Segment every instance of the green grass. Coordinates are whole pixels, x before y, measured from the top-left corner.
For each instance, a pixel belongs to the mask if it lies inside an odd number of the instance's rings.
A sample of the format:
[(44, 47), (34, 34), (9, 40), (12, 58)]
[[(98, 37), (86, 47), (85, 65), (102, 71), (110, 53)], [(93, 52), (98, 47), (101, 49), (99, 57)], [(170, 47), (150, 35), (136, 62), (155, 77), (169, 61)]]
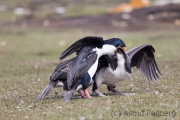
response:
[[(55, 120), (64, 119), (64, 120), (71, 119), (73, 120), (78, 119), (82, 120), (85, 119), (97, 119), (101, 120), (116, 119), (150, 119), (176, 119), (176, 120), (180, 119), (180, 108), (179, 104), (180, 98), (180, 82), (179, 84), (180, 76), (180, 59), (179, 55), (180, 47), (179, 49), (180, 42), (179, 40), (180, 36), (178, 31), (173, 30), (151, 31), (124, 33), (94, 33), (90, 31), (77, 30), (55, 31), (13, 29), (5, 32), (1, 31), (0, 34), (0, 99), (0, 120), (30, 119), (32, 120), (39, 119), (37, 120), (51, 119)], [(54, 88), (45, 100), (40, 101), (36, 100), (37, 97), (44, 88), (49, 83), (49, 76), (59, 62), (58, 57), (64, 49), (76, 40), (88, 35), (95, 35), (102, 36), (106, 39), (114, 37), (119, 37), (125, 41), (127, 45), (127, 49), (130, 49), (136, 46), (148, 43), (153, 45), (156, 50), (155, 56), (156, 56), (157, 63), (162, 73), (163, 77), (158, 83), (151, 84), (147, 82), (142, 73), (134, 68), (132, 76), (128, 79), (117, 84), (117, 89), (125, 93), (129, 93), (134, 94), (129, 96), (115, 96), (110, 92), (108, 92), (105, 85), (102, 85), (99, 89), (101, 92), (106, 93), (109, 97), (94, 97), (91, 99), (76, 99), (70, 102), (62, 102), (63, 94), (62, 88)], [(172, 116), (152, 116), (146, 112), (149, 110), (155, 112), (159, 110), (171, 112), (175, 111), (176, 114), (175, 118), (170, 114)], [(123, 113), (132, 111), (139, 112), (144, 111), (144, 115), (142, 116), (135, 114), (134, 116), (129, 114), (129, 116)], [(67, 43), (61, 47), (59, 43), (64, 39)], [(58, 91), (58, 95), (54, 93)], [(6, 43), (5, 47), (2, 45)], [(89, 89), (91, 92), (91, 87)]]

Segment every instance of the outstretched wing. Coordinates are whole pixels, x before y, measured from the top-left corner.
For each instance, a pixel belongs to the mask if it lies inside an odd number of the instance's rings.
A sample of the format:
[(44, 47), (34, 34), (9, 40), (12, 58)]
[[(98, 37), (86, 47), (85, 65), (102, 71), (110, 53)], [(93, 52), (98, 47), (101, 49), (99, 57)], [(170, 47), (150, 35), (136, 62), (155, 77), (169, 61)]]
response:
[(159, 77), (163, 77), (162, 76), (156, 63), (154, 55), (155, 50), (152, 45), (148, 44), (144, 44), (144, 45), (134, 48), (128, 51), (127, 52), (128, 57), (129, 55), (129, 59), (131, 62), (131, 67), (135, 67), (135, 66), (142, 71), (145, 76), (148, 80), (148, 81), (152, 82), (152, 78), (153, 79), (157, 81), (159, 80)]
[(85, 37), (77, 41), (67, 48), (60, 56), (60, 60), (64, 59), (65, 58), (75, 52), (79, 52), (83, 47), (88, 46), (94, 44), (99, 44), (103, 43), (103, 38), (102, 37), (88, 36), (86, 37)]
[(73, 61), (69, 68), (67, 76), (67, 80), (68, 88), (69, 88), (74, 85), (77, 80), (83, 76), (81, 75), (84, 75), (87, 71), (88, 73), (88, 71), (95, 62), (97, 58), (97, 55), (95, 51), (92, 51), (92, 47), (88, 46), (87, 46), (83, 48), (79, 53), (76, 59), (74, 60)]
[(50, 78), (51, 81), (56, 80), (66, 80), (67, 78), (67, 72), (69, 68), (70, 64), (71, 66), (72, 61), (76, 59), (76, 57), (75, 57), (73, 58), (72, 58), (68, 60), (66, 60), (62, 62), (59, 64), (51, 75)]

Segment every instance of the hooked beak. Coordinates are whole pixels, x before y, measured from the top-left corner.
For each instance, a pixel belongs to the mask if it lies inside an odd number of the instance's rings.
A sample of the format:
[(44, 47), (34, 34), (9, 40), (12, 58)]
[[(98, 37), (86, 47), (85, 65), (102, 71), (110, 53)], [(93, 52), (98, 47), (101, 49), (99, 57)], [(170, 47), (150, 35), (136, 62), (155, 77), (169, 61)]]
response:
[(117, 49), (118, 51), (118, 47), (119, 48), (123, 49), (125, 52), (126, 48), (127, 47), (124, 47), (118, 46), (116, 50), (115, 49), (114, 53), (118, 62)]
[(126, 50), (126, 47), (120, 47), (124, 50)]
[(124, 50), (125, 52), (126, 48), (126, 47), (117, 46), (119, 47), (116, 48), (120, 48)]

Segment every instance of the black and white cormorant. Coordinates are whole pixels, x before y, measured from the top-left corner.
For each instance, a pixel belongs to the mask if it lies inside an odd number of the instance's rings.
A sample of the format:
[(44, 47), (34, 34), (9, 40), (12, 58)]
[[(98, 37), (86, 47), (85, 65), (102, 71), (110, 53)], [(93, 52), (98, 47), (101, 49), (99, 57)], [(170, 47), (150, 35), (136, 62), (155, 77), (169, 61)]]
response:
[(127, 78), (131, 75), (131, 69), (132, 67), (136, 67), (141, 70), (147, 79), (148, 81), (152, 82), (153, 78), (156, 81), (158, 81), (160, 77), (162, 77), (161, 73), (160, 72), (156, 63), (154, 54), (155, 50), (152, 45), (148, 44), (144, 44), (144, 45), (139, 46), (132, 49), (126, 52), (120, 48), (117, 49), (117, 53), (116, 56), (111, 56), (111, 62), (116, 66), (115, 69), (116, 70), (111, 69), (108, 64), (110, 64), (104, 59), (100, 58), (100, 60), (97, 72), (95, 76), (94, 77), (93, 89), (91, 90), (100, 96), (104, 96), (103, 94), (98, 91), (97, 90), (100, 85), (103, 84), (107, 85), (108, 90), (111, 91), (116, 94), (120, 94), (122, 95), (123, 93), (115, 89), (117, 83)]
[[(53, 72), (50, 77), (50, 81), (49, 83), (40, 94), (37, 99), (41, 100), (45, 98), (50, 92), (53, 87), (63, 87), (64, 92), (67, 92), (68, 89), (67, 84), (67, 72), (71, 63), (77, 58), (75, 57), (70, 59), (69, 59), (62, 62), (57, 66)], [(82, 90), (82, 86), (85, 86), (81, 83), (84, 83), (80, 80), (82, 79), (78, 79), (78, 81), (76, 81), (76, 82), (73, 86), (73, 90), (79, 92), (79, 94), (80, 94), (82, 98), (86, 98), (86, 96), (85, 96), (83, 91)], [(108, 61), (107, 62), (111, 60), (112, 59), (107, 56), (103, 56), (103, 59), (104, 61), (99, 61), (99, 62), (103, 62), (103, 63), (97, 63), (100, 64), (104, 64), (104, 62), (105, 61)], [(73, 92), (71, 96), (69, 99), (72, 100), (74, 97)], [(110, 63), (110, 67), (112, 67), (112, 69), (115, 69), (115, 65), (111, 65)]]
[[(60, 86), (63, 86), (64, 90), (64, 91), (68, 91), (67, 80), (67, 73), (70, 66), (73, 62), (73, 61), (77, 61), (77, 59), (79, 58), (75, 57), (74, 58), (64, 61), (59, 64), (51, 75), (50, 77), (50, 81), (48, 85), (45, 88), (40, 94), (37, 99), (41, 100), (45, 98), (45, 96), (47, 96), (53, 87), (57, 87), (60, 83)], [(71, 47), (71, 51), (65, 54), (72, 54), (76, 49), (77, 54), (80, 52), (86, 54), (94, 48), (92, 47), (103, 46), (99, 43), (102, 43), (101, 40), (103, 41), (102, 38), (98, 37), (86, 37), (80, 40), (75, 43), (74, 42), (74, 46), (73, 50)], [(69, 97), (67, 94), (65, 100), (72, 100), (74, 96), (73, 92), (76, 91), (78, 91), (81, 96), (85, 98), (90, 96), (87, 95), (89, 95), (85, 89), (90, 85), (89, 81), (87, 80), (78, 79), (75, 83), (76, 84), (72, 85), (72, 90), (69, 94)], [(108, 60), (110, 59), (109, 56), (105, 55), (105, 59)], [(87, 58), (91, 57), (96, 54), (91, 54), (93, 55), (91, 56), (90, 54), (89, 55)], [(85, 91), (86, 95), (80, 90), (82, 89)], [(84, 64), (88, 64), (89, 63), (83, 62)], [(111, 66), (113, 70), (113, 68), (115, 66)], [(93, 46), (86, 46), (88, 45), (92, 45)], [(76, 65), (77, 64), (73, 64), (72, 66)], [(59, 57), (62, 59), (63, 59), (63, 57)], [(85, 48), (82, 47), (85, 46)], [(96, 46), (93, 45), (95, 45), (96, 43)], [(80, 54), (83, 55), (85, 54)], [(87, 61), (90, 62), (92, 61)], [(71, 46), (73, 46), (72, 44)], [(62, 54), (61, 56), (63, 56)], [(91, 60), (90, 58), (89, 60)], [(123, 46), (124, 48), (124, 45)], [(75, 48), (76, 47), (78, 48)]]
[(116, 50), (118, 47), (124, 49), (125, 49), (126, 45), (125, 44), (121, 39), (117, 38), (112, 38), (104, 41), (102, 37), (98, 37), (90, 36), (89, 37), (85, 37), (77, 41), (69, 47), (61, 54), (60, 59), (63, 59), (68, 56), (75, 52), (77, 53), (77, 57), (76, 58), (71, 64), (67, 73), (67, 81), (68, 91), (64, 98), (65, 101), (69, 100), (70, 96), (74, 90), (72, 90), (72, 86), (75, 84), (78, 79), (81, 79), (83, 85), (82, 88), (84, 90), (86, 97), (91, 98), (87, 90), (88, 86), (93, 82), (92, 78), (96, 72), (98, 65), (98, 61), (101, 56), (106, 55), (114, 55)]

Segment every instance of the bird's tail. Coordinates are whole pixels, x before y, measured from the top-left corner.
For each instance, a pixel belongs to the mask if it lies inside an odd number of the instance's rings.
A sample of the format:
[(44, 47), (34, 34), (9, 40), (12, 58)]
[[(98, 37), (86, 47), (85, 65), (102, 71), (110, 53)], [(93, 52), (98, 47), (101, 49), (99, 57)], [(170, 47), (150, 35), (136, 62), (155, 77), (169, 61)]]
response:
[(46, 95), (47, 96), (50, 92), (52, 88), (53, 88), (56, 83), (54, 82), (50, 82), (50, 84), (45, 87), (45, 88), (40, 94), (37, 99), (40, 100), (44, 99)]
[(65, 92), (64, 98), (61, 100), (64, 101), (66, 102), (74, 99), (74, 94), (75, 90), (73, 90)]

